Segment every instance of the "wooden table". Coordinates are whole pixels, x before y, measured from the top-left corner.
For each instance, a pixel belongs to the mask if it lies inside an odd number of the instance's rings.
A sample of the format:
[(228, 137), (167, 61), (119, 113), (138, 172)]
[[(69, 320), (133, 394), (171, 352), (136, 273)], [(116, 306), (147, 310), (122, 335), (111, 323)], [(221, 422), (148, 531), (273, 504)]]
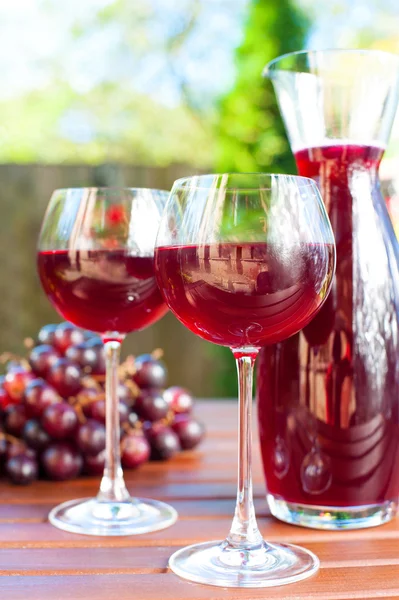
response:
[(18, 487), (1, 483), (0, 491), (0, 600), (74, 600), (85, 599), (108, 600), (203, 600), (275, 598), (294, 599), (342, 599), (399, 598), (399, 519), (374, 529), (342, 532), (324, 532), (285, 525), (268, 516), (259, 456), (255, 445), (254, 485), (260, 529), (267, 539), (289, 541), (303, 545), (315, 552), (321, 560), (321, 569), (316, 576), (300, 583), (276, 588), (252, 590), (225, 589), (189, 583), (177, 577), (167, 569), (168, 558), (175, 549), (190, 543), (223, 538), (228, 532), (233, 512), (236, 486), (236, 402), (205, 401), (197, 404), (197, 413), (207, 425), (207, 438), (198, 451), (182, 454), (168, 463), (150, 463), (137, 472), (128, 472), (126, 477), (130, 491), (134, 494), (167, 500), (179, 511), (179, 520), (174, 526), (159, 532), (137, 536), (114, 538), (84, 536), (65, 533), (51, 526), (46, 519), (49, 509), (55, 504), (69, 499), (94, 495), (99, 480), (82, 478), (72, 482), (60, 483), (39, 482), (27, 487)]

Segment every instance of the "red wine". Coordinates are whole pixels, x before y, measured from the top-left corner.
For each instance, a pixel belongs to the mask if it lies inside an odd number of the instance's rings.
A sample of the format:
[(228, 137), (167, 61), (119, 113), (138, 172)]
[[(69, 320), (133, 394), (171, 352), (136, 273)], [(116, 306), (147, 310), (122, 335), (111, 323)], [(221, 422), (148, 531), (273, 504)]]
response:
[(273, 348), (262, 348), (257, 379), (261, 447), (268, 490), (275, 497), (292, 503), (331, 507), (363, 506), (397, 499), (399, 492), (399, 444), (398, 335), (399, 317), (397, 289), (398, 273), (393, 234), (378, 187), (378, 168), (383, 152), (383, 148), (355, 145), (341, 145), (302, 150), (295, 155), (299, 174), (315, 179), (322, 193), (335, 235), (337, 252), (336, 274), (330, 295), (318, 314), (299, 334)]
[(281, 340), (295, 333), (307, 324), (322, 303), (326, 293), (326, 284), (331, 276), (334, 262), (334, 247), (327, 244), (299, 244), (287, 249), (276, 244), (254, 243), (216, 243), (211, 245), (168, 247), (157, 248), (155, 254), (155, 267), (159, 286), (170, 308), (184, 325), (200, 337), (217, 344), (237, 348), (245, 345), (256, 347)]
[(165, 314), (167, 309), (158, 288), (154, 273), (154, 258), (145, 256), (133, 256), (123, 250), (58, 250), (38, 252), (38, 270), (44, 290), (52, 303), (65, 319), (80, 327), (102, 333), (113, 331), (123, 334), (140, 330), (155, 322)]

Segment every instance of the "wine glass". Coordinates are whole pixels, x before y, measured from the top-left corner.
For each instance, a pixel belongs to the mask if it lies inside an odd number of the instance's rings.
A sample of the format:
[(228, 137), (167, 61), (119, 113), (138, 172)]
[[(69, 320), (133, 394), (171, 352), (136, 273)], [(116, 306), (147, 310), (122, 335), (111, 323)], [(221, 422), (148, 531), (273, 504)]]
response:
[(253, 368), (260, 346), (279, 342), (299, 331), (315, 316), (329, 292), (335, 267), (335, 245), (331, 227), (316, 185), (311, 179), (287, 175), (249, 174), (213, 174), (181, 179), (174, 184), (160, 224), (155, 251), (155, 271), (160, 289), (170, 309), (185, 326), (205, 340), (231, 348), (237, 364), (239, 384), (239, 451), (237, 504), (230, 533), (225, 540), (196, 544), (179, 550), (170, 558), (169, 565), (177, 575), (192, 581), (225, 587), (262, 587), (285, 584), (306, 578), (317, 571), (320, 562), (311, 552), (293, 545), (266, 543), (259, 532), (253, 504), (251, 470), (251, 413)]
[(97, 497), (66, 502), (50, 511), (49, 519), (52, 524), (67, 531), (96, 535), (127, 535), (149, 532), (164, 528), (174, 523), (177, 517), (176, 511), (165, 503), (150, 499), (131, 498), (125, 485), (120, 460), (120, 432), (118, 398), (118, 368), (121, 344), (126, 334), (143, 329), (161, 318), (168, 311), (157, 286), (154, 271), (154, 245), (161, 214), (168, 196), (167, 192), (153, 189), (79, 188), (56, 190), (52, 196), (44, 218), (39, 240), (37, 262), (41, 283), (49, 299), (63, 317), (77, 326), (97, 332), (103, 338), (106, 360), (106, 431), (105, 468)]

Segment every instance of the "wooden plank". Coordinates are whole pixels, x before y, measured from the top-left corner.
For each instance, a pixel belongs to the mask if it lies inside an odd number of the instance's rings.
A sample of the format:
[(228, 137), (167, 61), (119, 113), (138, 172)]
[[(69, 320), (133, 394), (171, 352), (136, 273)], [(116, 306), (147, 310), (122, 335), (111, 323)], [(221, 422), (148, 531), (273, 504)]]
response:
[[(228, 468), (237, 470), (238, 464), (237, 453), (226, 453), (218, 451), (218, 454), (212, 454), (207, 444), (198, 448), (200, 449), (190, 452), (183, 452), (176, 455), (173, 459), (166, 462), (162, 462), (156, 461), (147, 463), (136, 471), (126, 470), (126, 476), (135, 478), (138, 473), (164, 472), (165, 469), (173, 471), (188, 470), (192, 468), (222, 470)], [(256, 453), (253, 459), (253, 467), (254, 471), (262, 471), (262, 466), (260, 456)], [(220, 440), (221, 447), (223, 447), (223, 440)]]
[(136, 599), (189, 600), (235, 600), (246, 599), (254, 600), (262, 598), (292, 600), (342, 600), (353, 599), (390, 598), (399, 596), (399, 581), (397, 566), (384, 566), (384, 567), (329, 569), (321, 569), (318, 574), (310, 579), (287, 586), (264, 589), (242, 590), (222, 588), (189, 583), (171, 573), (161, 574), (136, 574), (132, 575), (118, 574), (111, 575), (43, 576), (28, 577), (22, 576), (0, 577), (0, 592), (5, 600), (44, 600), (48, 599), (67, 600), (75, 600), (79, 598), (94, 598), (98, 600), (131, 600)]
[[(98, 490), (98, 482), (83, 478), (67, 483), (36, 482), (34, 486), (20, 487), (8, 485), (0, 487), (0, 503), (30, 503), (33, 499), (36, 504), (43, 503), (47, 504), (50, 502), (54, 505), (67, 500), (94, 496)], [(132, 483), (127, 479), (127, 487), (132, 495), (171, 501), (175, 499), (189, 499), (198, 500), (209, 498), (230, 499), (236, 496), (236, 482), (184, 483), (161, 483), (153, 482), (140, 485), (136, 482)], [(254, 486), (254, 496), (265, 499), (265, 487), (263, 483), (257, 481)]]
[[(234, 471), (234, 477), (238, 467), (236, 454), (220, 453), (213, 455), (204, 447), (200, 447), (198, 451), (180, 453), (171, 460), (164, 462), (157, 461), (151, 462), (145, 464), (137, 470), (125, 470), (125, 475), (127, 479), (131, 478), (133, 482), (138, 475), (150, 473), (163, 473), (167, 470), (173, 472), (188, 471), (194, 469), (202, 469), (220, 471), (227, 469)], [(260, 456), (253, 459), (253, 471), (262, 470)]]
[[(236, 428), (238, 420), (238, 399), (209, 399), (197, 398), (195, 403), (194, 412), (197, 417), (203, 419), (209, 429), (219, 431), (221, 430), (226, 426), (233, 430)], [(256, 425), (256, 419), (254, 418), (254, 425)], [(222, 420), (218, 419), (222, 416)]]
[[(236, 465), (215, 466), (211, 468), (188, 464), (184, 469), (176, 468), (170, 469), (164, 465), (162, 470), (161, 468), (145, 471), (135, 474), (126, 473), (126, 483), (132, 494), (139, 495), (154, 494), (159, 497), (196, 497), (212, 496), (221, 497), (234, 497), (236, 493), (236, 485), (237, 469)], [(58, 503), (64, 500), (94, 495), (99, 491), (100, 478), (79, 478), (68, 483), (39, 481), (34, 484), (35, 503), (48, 502)], [(32, 494), (32, 487), (18, 487), (3, 481), (0, 488), (0, 504), (11, 502), (21, 503), (30, 501)], [(255, 470), (253, 478), (254, 488), (254, 494), (260, 497), (265, 497), (266, 491), (263, 474)]]
[(230, 590), (193, 584), (183, 581), (167, 571), (168, 558), (178, 547), (198, 541), (222, 538), (228, 533), (234, 508), (237, 452), (236, 431), (236, 403), (206, 402), (198, 406), (208, 429), (207, 439), (199, 450), (181, 454), (168, 463), (149, 463), (137, 472), (126, 472), (129, 491), (138, 495), (166, 499), (177, 508), (180, 518), (174, 526), (162, 531), (144, 535), (116, 538), (105, 538), (68, 534), (50, 526), (46, 520), (49, 509), (60, 501), (96, 494), (99, 478), (83, 478), (66, 483), (38, 482), (24, 489), (4, 483), (0, 484), (0, 594), (5, 600), (40, 599), (74, 600), (78, 598), (154, 600), (208, 600), (269, 598), (329, 600), (399, 598), (399, 519), (375, 529), (339, 532), (319, 531), (286, 525), (268, 516), (260, 459), (255, 437), (255, 500), (260, 528), (265, 538), (301, 544), (315, 552), (321, 559), (322, 569), (314, 578), (298, 584), (276, 588), (252, 590)]
[[(197, 519), (207, 518), (208, 519), (216, 519), (233, 515), (235, 504), (235, 499), (216, 499), (204, 498), (199, 501), (183, 500), (173, 500), (173, 506), (178, 511), (179, 519), (183, 519), (195, 517)], [(45, 522), (51, 509), (55, 505), (51, 503), (33, 504), (0, 504), (0, 523), (13, 522)], [(259, 516), (267, 516), (269, 513), (265, 499), (255, 499), (255, 508)]]
[[(235, 481), (237, 476), (237, 465), (226, 465), (220, 468), (194, 467), (181, 470), (177, 468), (169, 469), (164, 465), (163, 469), (155, 470), (144, 470), (133, 477), (126, 477), (127, 485), (134, 486), (150, 486), (154, 484), (156, 486), (166, 484), (182, 484), (201, 483), (206, 484), (210, 483), (221, 482), (231, 483)], [(263, 486), (264, 479), (263, 474), (255, 471), (253, 474), (253, 482)], [(94, 487), (99, 486), (101, 480), (97, 479), (92, 482)]]
[(365, 567), (384, 565), (397, 565), (398, 580), (399, 582), (399, 554), (397, 537), (377, 539), (368, 530), (369, 536), (356, 540), (350, 540), (342, 538), (338, 541), (333, 538), (329, 540), (321, 541), (317, 539), (311, 542), (306, 542), (306, 548), (314, 552), (319, 558), (323, 567), (333, 568), (352, 567)]
[(0, 575), (48, 575), (100, 573), (128, 574), (153, 573), (166, 572), (169, 558), (176, 548), (175, 547), (145, 547), (133, 548), (129, 547), (93, 548), (89, 552), (84, 548), (68, 548), (46, 549), (38, 548), (22, 549), (0, 549)]
[[(143, 573), (159, 573), (167, 571), (168, 559), (177, 548), (173, 546), (160, 546), (156, 547), (140, 546), (138, 547), (101, 547), (91, 548), (89, 553), (86, 548), (50, 548), (0, 549), (0, 575), (48, 575), (100, 573), (136, 574)], [(363, 567), (372, 567), (388, 565), (399, 566), (399, 555), (396, 539), (374, 540), (362, 540), (335, 542), (315, 542), (306, 544), (307, 548), (313, 551), (321, 560), (322, 568)]]
[(48, 523), (30, 523), (2, 524), (0, 528), (0, 548), (18, 548), (22, 546), (32, 548), (57, 548), (61, 547), (84, 548), (90, 548), (103, 546), (112, 547), (127, 547), (148, 546), (153, 547), (161, 545), (176, 546), (181, 546), (193, 543), (195, 541), (206, 541), (210, 539), (223, 539), (228, 533), (231, 523), (231, 519), (221, 518), (217, 520), (195, 520), (179, 520), (175, 525), (164, 530), (148, 534), (143, 534), (139, 536), (106, 537), (94, 536), (87, 536), (67, 533), (52, 526)]
[[(127, 481), (131, 483), (151, 481), (155, 480), (178, 481), (184, 480), (189, 482), (193, 477), (198, 477), (200, 481), (214, 480), (215, 477), (222, 477), (225, 479), (235, 480), (237, 475), (237, 457), (235, 452), (233, 456), (220, 454), (212, 455), (210, 449), (207, 455), (199, 451), (189, 457), (180, 454), (168, 462), (150, 462), (135, 470), (125, 470), (125, 477)], [(263, 473), (259, 457), (253, 461), (253, 470), (254, 478), (263, 478)], [(99, 485), (100, 476), (85, 478), (89, 484)], [(7, 489), (7, 481), (3, 481), (1, 486), (0, 493)], [(83, 477), (69, 482), (68, 485), (75, 485), (76, 481), (82, 481)], [(18, 490), (22, 489), (11, 485), (11, 489)], [(54, 482), (50, 482), (49, 485), (54, 487)], [(39, 485), (46, 484), (43, 480)], [(57, 487), (63, 484), (57, 483)]]
[[(172, 526), (162, 531), (136, 536), (111, 537), (87, 536), (67, 533), (56, 528), (47, 523), (3, 523), (0, 528), (0, 548), (35, 547), (75, 547), (85, 548), (105, 546), (112, 547), (129, 547), (167, 545), (172, 546), (180, 546), (203, 541), (223, 539), (228, 533), (231, 523), (231, 517), (221, 517), (217, 519), (198, 519), (194, 517), (179, 520)], [(399, 536), (399, 519), (394, 520), (373, 530), (366, 529), (336, 532), (315, 530), (292, 526), (279, 522), (272, 518), (259, 519), (259, 526), (264, 538), (270, 541), (275, 540), (300, 544), (306, 544), (318, 542), (333, 544), (339, 542), (344, 543), (355, 540), (396, 540)]]

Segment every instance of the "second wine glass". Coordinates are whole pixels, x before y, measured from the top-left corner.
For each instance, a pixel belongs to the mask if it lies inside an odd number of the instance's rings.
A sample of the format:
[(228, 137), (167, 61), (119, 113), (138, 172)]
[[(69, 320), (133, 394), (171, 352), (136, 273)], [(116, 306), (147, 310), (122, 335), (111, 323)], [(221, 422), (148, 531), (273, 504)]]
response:
[(175, 182), (162, 219), (155, 249), (155, 269), (160, 288), (171, 310), (184, 325), (197, 335), (213, 343), (230, 347), (236, 360), (239, 380), (239, 444), (238, 489), (236, 509), (230, 533), (225, 540), (193, 545), (176, 552), (170, 559), (170, 566), (175, 573), (192, 581), (225, 587), (263, 587), (284, 584), (306, 578), (318, 569), (318, 559), (305, 549), (286, 544), (265, 543), (257, 526), (252, 496), (251, 461), (251, 415), (253, 366), (261, 346), (280, 342), (302, 329), (318, 312), (329, 292), (335, 265), (335, 247), (331, 227), (316, 185), (309, 179), (285, 175), (247, 174), (222, 174), (192, 177)]
[(61, 315), (76, 326), (98, 332), (104, 341), (106, 360), (106, 446), (105, 469), (97, 497), (69, 501), (52, 510), (49, 517), (52, 524), (67, 531), (96, 535), (126, 535), (144, 533), (164, 528), (174, 523), (177, 517), (176, 511), (165, 503), (150, 499), (131, 498), (124, 482), (120, 458), (120, 431), (118, 397), (118, 369), (121, 344), (126, 334), (147, 327), (162, 317), (167, 309), (158, 288), (154, 272), (154, 245), (161, 214), (168, 196), (167, 192), (149, 189), (82, 188), (57, 190), (53, 194), (42, 225), (38, 248), (38, 269), (42, 285), (49, 299)]

